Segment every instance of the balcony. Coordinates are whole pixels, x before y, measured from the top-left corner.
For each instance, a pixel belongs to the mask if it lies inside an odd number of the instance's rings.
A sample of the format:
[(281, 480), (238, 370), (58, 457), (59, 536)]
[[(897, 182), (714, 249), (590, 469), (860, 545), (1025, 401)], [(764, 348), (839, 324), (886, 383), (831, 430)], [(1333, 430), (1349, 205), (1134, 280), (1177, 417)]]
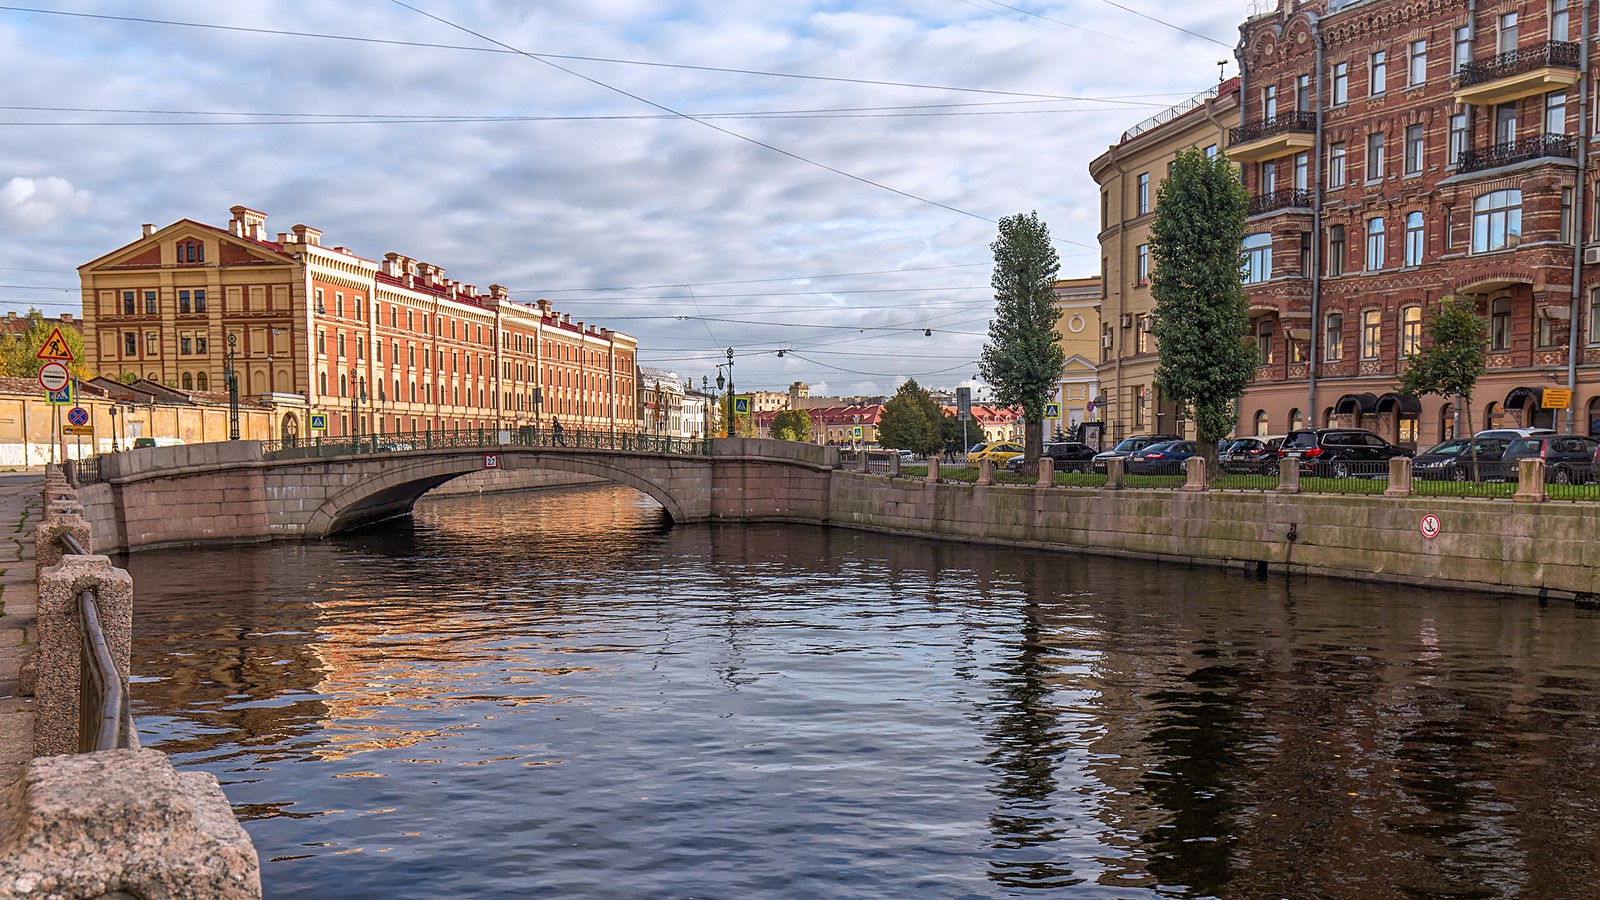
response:
[(1457, 102), (1479, 105), (1494, 105), (1565, 88), (1577, 83), (1580, 76), (1580, 44), (1572, 42), (1551, 41), (1515, 49), (1484, 61), (1464, 64), (1459, 74), (1455, 95)]
[(1498, 144), (1482, 149), (1470, 149), (1462, 152), (1458, 162), (1458, 172), (1464, 174), (1544, 158), (1575, 159), (1577, 140), (1572, 135), (1546, 133), (1515, 141)]
[(1228, 156), (1236, 162), (1256, 162), (1273, 159), (1311, 149), (1314, 141), (1315, 115), (1309, 112), (1295, 112), (1229, 129)]
[(1254, 216), (1285, 209), (1309, 209), (1313, 202), (1312, 192), (1304, 189), (1282, 189), (1251, 197), (1247, 207), (1247, 215)]

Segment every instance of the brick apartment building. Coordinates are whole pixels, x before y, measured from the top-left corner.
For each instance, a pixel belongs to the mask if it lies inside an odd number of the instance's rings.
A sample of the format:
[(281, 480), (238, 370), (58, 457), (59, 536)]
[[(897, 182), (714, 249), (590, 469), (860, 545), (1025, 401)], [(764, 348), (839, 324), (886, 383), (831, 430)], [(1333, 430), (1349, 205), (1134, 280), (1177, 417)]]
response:
[[(1250, 18), (1240, 29), (1240, 119), (1227, 144), (1251, 197), (1245, 246), (1247, 290), (1260, 359), (1256, 380), (1241, 401), (1239, 433), (1277, 433), (1304, 425), (1333, 423), (1368, 427), (1404, 444), (1426, 445), (1454, 433), (1459, 414), (1447, 397), (1410, 398), (1396, 393), (1404, 358), (1424, 345), (1423, 326), (1442, 297), (1471, 296), (1489, 325), (1489, 365), (1473, 396), (1474, 427), (1540, 425), (1585, 432), (1600, 427), (1600, 250), (1584, 250), (1583, 239), (1600, 236), (1587, 148), (1593, 118), (1592, 63), (1585, 47), (1597, 32), (1583, 19), (1585, 0), (1280, 0), (1277, 10)], [(1545, 388), (1574, 388), (1571, 408), (1546, 409)]]
[(326, 414), (328, 436), (469, 428), (509, 428), (559, 419), (563, 427), (634, 431), (639, 427), (637, 341), (629, 335), (572, 321), (542, 300), (534, 306), (513, 302), (505, 288), (491, 284), (487, 293), (445, 277), (443, 268), (392, 253), (375, 262), (339, 246), (323, 246), (321, 231), (302, 225), (269, 238), (264, 214), (236, 205), (226, 230), (185, 219), (160, 229), (146, 224), (139, 239), (80, 267), (85, 345), (91, 368), (111, 378), (125, 372), (185, 390), (224, 390), (229, 350), (241, 393), (280, 410), (278, 435), (286, 439), (312, 437), (310, 414)]

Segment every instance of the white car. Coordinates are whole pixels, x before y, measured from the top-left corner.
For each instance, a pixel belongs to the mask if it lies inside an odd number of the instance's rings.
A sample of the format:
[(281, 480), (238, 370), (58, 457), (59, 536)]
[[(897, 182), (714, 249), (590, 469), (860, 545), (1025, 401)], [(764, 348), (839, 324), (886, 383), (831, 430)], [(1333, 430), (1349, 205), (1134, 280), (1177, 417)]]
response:
[(1473, 438), (1494, 438), (1511, 440), (1521, 438), (1556, 434), (1557, 432), (1548, 428), (1498, 428), (1481, 431), (1475, 434)]

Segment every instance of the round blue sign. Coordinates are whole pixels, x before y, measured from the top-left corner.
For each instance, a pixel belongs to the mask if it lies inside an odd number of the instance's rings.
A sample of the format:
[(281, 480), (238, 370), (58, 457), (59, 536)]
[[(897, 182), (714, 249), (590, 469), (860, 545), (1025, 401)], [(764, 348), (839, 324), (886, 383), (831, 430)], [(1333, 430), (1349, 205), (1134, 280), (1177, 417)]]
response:
[(67, 418), (69, 423), (75, 426), (83, 426), (89, 424), (90, 418), (88, 411), (81, 407), (74, 407), (67, 413)]

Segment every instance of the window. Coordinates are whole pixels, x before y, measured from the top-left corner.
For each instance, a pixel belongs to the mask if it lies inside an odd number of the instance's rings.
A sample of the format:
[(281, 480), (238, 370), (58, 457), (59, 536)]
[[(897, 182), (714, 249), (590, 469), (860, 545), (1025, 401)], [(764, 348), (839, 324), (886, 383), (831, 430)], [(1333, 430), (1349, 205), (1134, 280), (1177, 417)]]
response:
[(1386, 93), (1387, 63), (1386, 51), (1377, 51), (1372, 54), (1370, 61), (1370, 71), (1371, 75), (1370, 96), (1378, 96)]
[(1555, 342), (1551, 320), (1546, 309), (1541, 309), (1535, 317), (1536, 333), (1536, 346), (1543, 348), (1551, 347)]
[(1518, 40), (1518, 15), (1515, 11), (1500, 16), (1498, 22), (1497, 52), (1502, 54), (1511, 52), (1517, 48)]
[(192, 374), (188, 372), (183, 372), (181, 378), (181, 388), (185, 390), (193, 389), (193, 378)]
[(1520, 242), (1521, 220), (1521, 192), (1517, 189), (1506, 189), (1477, 197), (1473, 203), (1472, 252), (1479, 253), (1500, 250), (1515, 246)]
[(191, 312), (191, 295), (189, 290), (180, 290), (177, 292), (178, 302), (178, 312), (181, 314), (186, 314)]
[(1295, 155), (1293, 159), (1294, 169), (1294, 189), (1298, 191), (1308, 191), (1309, 171), (1309, 154), (1303, 152)]
[(147, 315), (154, 315), (158, 313), (157, 291), (144, 291), (144, 302), (145, 306), (144, 310)]
[(1376, 359), (1379, 355), (1381, 344), (1381, 310), (1373, 309), (1363, 312), (1361, 340), (1361, 355), (1363, 359)]
[(1509, 297), (1502, 297), (1494, 300), (1491, 305), (1491, 348), (1498, 351), (1509, 350), (1511, 343), (1511, 312), (1512, 302)]
[(1422, 324), (1421, 319), (1422, 314), (1421, 307), (1416, 305), (1403, 307), (1401, 313), (1400, 356), (1407, 357), (1420, 353), (1421, 345)]
[(1299, 75), (1296, 79), (1296, 111), (1304, 113), (1311, 112), (1310, 75)]
[(317, 336), (317, 354), (326, 356), (326, 333), (323, 331), (318, 331)]
[[(314, 292), (316, 308), (316, 312), (320, 314), (326, 312), (324, 301), (324, 290), (318, 287)], [(325, 389), (322, 393), (326, 393)]]
[(127, 332), (123, 333), (124, 357), (136, 357), (138, 351), (137, 338), (136, 334), (131, 332)]
[(1137, 210), (1140, 215), (1145, 214), (1149, 212), (1149, 173), (1141, 173), (1137, 179)]
[(1558, 227), (1558, 240), (1563, 243), (1573, 243), (1574, 188), (1568, 186), (1561, 188), (1560, 203), (1560, 217)]
[(194, 310), (195, 313), (202, 313), (206, 312), (206, 290), (193, 290)]
[(1134, 387), (1134, 426), (1141, 429), (1145, 424), (1148, 399), (1147, 387), (1139, 385)]
[[(208, 351), (208, 338), (204, 335), (196, 335), (195, 340), (195, 350), (197, 355), (205, 355)], [(200, 389), (205, 389), (204, 384), (204, 374), (200, 374)]]
[(1301, 232), (1300, 237), (1299, 265), (1298, 274), (1304, 277), (1310, 277), (1312, 273), (1312, 267), (1313, 235), (1309, 232)]
[(1415, 87), (1424, 84), (1426, 77), (1426, 40), (1418, 40), (1410, 43), (1408, 57), (1408, 86)]
[(1342, 313), (1329, 313), (1325, 320), (1325, 360), (1335, 362), (1342, 360), (1343, 341)]
[(1269, 195), (1276, 191), (1276, 164), (1272, 162), (1262, 162), (1260, 166), (1260, 194)]
[(146, 347), (147, 355), (152, 357), (159, 356), (159, 338), (156, 332), (146, 332)]
[(1219, 149), (1218, 144), (1211, 144), (1206, 147), (1204, 152), (1207, 159), (1213, 159), (1218, 155)]
[(1515, 102), (1499, 104), (1495, 109), (1494, 140), (1495, 144), (1507, 144), (1515, 142), (1518, 128), (1517, 117), (1517, 106)]
[(180, 355), (192, 355), (192, 339), (190, 333), (182, 333), (179, 338), (180, 350)]
[(1468, 118), (1466, 112), (1450, 115), (1449, 122), (1448, 165), (1453, 166), (1458, 165), (1462, 155), (1468, 148)]
[(1265, 410), (1258, 410), (1253, 417), (1253, 421), (1256, 437), (1264, 437), (1270, 435), (1270, 425), (1268, 415)]
[(1452, 74), (1458, 74), (1464, 66), (1471, 62), (1472, 54), (1471, 26), (1462, 26), (1455, 29), (1454, 36), (1454, 52), (1452, 62)]
[(1551, 0), (1550, 9), (1550, 40), (1566, 42), (1570, 40), (1569, 0)]
[(1566, 121), (1566, 105), (1567, 97), (1565, 91), (1554, 91), (1545, 95), (1545, 109), (1544, 132), (1550, 134), (1565, 134), (1567, 130)]
[(1382, 132), (1367, 135), (1366, 181), (1370, 182), (1381, 180), (1384, 174), (1384, 136)]
[(344, 296), (342, 292), (336, 292), (335, 315), (338, 317), (344, 317)]
[(1103, 191), (1101, 195), (1101, 227), (1103, 231), (1109, 227), (1109, 191)]
[(1404, 265), (1408, 267), (1420, 266), (1425, 252), (1425, 236), (1423, 220), (1423, 214), (1419, 211), (1412, 211), (1406, 215), (1405, 226)]
[(337, 335), (337, 357), (342, 358), (346, 356), (346, 335), (342, 332)]
[(122, 296), (123, 314), (130, 316), (136, 314), (136, 291), (124, 291)]
[(1343, 275), (1345, 271), (1346, 247), (1345, 225), (1331, 225), (1329, 231), (1327, 270), (1329, 276)]
[(1242, 275), (1244, 283), (1249, 284), (1264, 282), (1271, 278), (1272, 264), (1271, 234), (1264, 232), (1248, 235), (1244, 240), (1242, 246), (1245, 257)]
[(1273, 325), (1271, 320), (1264, 320), (1258, 325), (1257, 334), (1258, 366), (1270, 366), (1273, 362)]
[(1381, 270), (1384, 265), (1386, 253), (1385, 232), (1385, 225), (1383, 217), (1375, 217), (1367, 221), (1367, 242), (1366, 247), (1365, 270), (1370, 272)]
[(1405, 144), (1404, 171), (1406, 175), (1418, 175), (1422, 173), (1424, 162), (1424, 127), (1421, 123), (1407, 126), (1405, 133)]
[(1265, 86), (1262, 91), (1262, 100), (1263, 118), (1269, 121), (1276, 118), (1277, 114), (1277, 90), (1276, 86)]
[(1348, 62), (1340, 62), (1334, 64), (1332, 69), (1331, 106), (1342, 106), (1348, 102)]
[(1588, 336), (1588, 343), (1592, 345), (1600, 345), (1600, 288), (1595, 288), (1590, 290), (1589, 303)]
[(1346, 148), (1344, 143), (1336, 143), (1330, 146), (1328, 184), (1328, 188), (1343, 188), (1346, 183)]
[(1137, 263), (1136, 285), (1141, 286), (1149, 284), (1149, 244), (1142, 244), (1137, 247)]

